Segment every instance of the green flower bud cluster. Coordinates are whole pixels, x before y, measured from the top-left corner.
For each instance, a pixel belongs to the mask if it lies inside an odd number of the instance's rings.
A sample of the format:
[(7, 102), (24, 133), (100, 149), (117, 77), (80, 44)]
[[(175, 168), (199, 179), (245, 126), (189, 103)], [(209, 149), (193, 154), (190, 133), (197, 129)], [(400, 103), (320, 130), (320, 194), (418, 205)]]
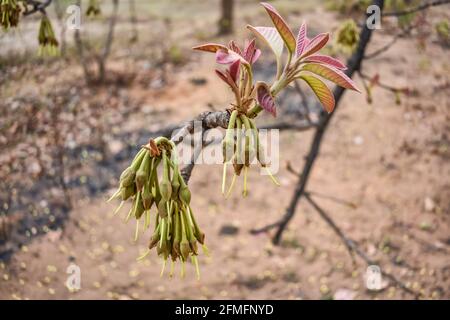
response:
[(98, 1), (99, 0), (89, 0), (88, 7), (86, 11), (86, 15), (89, 16), (96, 16), (100, 15), (101, 11)]
[(53, 28), (51, 22), (45, 13), (42, 17), (39, 30), (38, 38), (39, 46), (40, 44), (39, 51), (39, 56), (46, 55), (58, 55), (58, 42), (55, 36)]
[(247, 182), (248, 170), (252, 161), (255, 157), (258, 162), (267, 172), (272, 181), (275, 185), (279, 185), (279, 183), (267, 168), (268, 164), (265, 158), (265, 153), (263, 147), (260, 142), (258, 129), (251, 118), (237, 110), (232, 110), (226, 134), (222, 142), (224, 163), (222, 185), (222, 193), (225, 194), (227, 170), (227, 164), (231, 163), (234, 171), (232, 181), (226, 196), (227, 198), (233, 189), (236, 178), (243, 171), (244, 178), (243, 193), (243, 197), (247, 196), (248, 192)]
[(341, 24), (337, 31), (336, 44), (337, 48), (343, 52), (343, 53), (350, 54), (355, 50), (358, 44), (359, 40), (359, 32), (358, 27), (353, 19), (348, 19)]
[(21, 9), (19, 5), (17, 0), (0, 0), (0, 23), (4, 29), (5, 30), (7, 30), (12, 27), (16, 27), (18, 25), (20, 17)]
[(125, 201), (132, 199), (132, 205), (125, 221), (135, 218), (136, 224), (135, 241), (137, 241), (139, 233), (139, 221), (144, 220), (144, 231), (150, 227), (150, 211), (153, 206), (156, 210), (155, 223), (147, 252), (137, 260), (142, 259), (147, 256), (151, 249), (156, 248), (157, 255), (163, 258), (162, 277), (167, 261), (170, 257), (171, 263), (170, 276), (173, 276), (175, 261), (180, 260), (182, 265), (181, 276), (184, 277), (185, 271), (185, 263), (190, 260), (194, 265), (199, 278), (198, 258), (198, 242), (207, 254), (207, 249), (204, 244), (205, 236), (197, 224), (193, 211), (190, 205), (191, 193), (180, 172), (175, 146), (173, 142), (163, 137), (158, 137), (142, 148), (135, 157), (130, 166), (123, 171), (120, 177), (120, 185), (117, 191), (110, 199), (121, 198), (122, 201), (115, 213), (120, 210)]

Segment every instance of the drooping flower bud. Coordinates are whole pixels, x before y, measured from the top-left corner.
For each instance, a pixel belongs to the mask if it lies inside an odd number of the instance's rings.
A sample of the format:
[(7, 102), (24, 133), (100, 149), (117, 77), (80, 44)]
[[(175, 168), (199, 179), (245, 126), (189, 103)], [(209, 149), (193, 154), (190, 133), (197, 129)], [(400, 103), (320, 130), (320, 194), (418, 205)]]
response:
[(150, 182), (148, 182), (143, 186), (142, 199), (143, 205), (145, 210), (149, 210), (153, 204), (154, 200), (153, 196), (150, 190)]
[(162, 180), (159, 185), (161, 195), (163, 200), (165, 201), (169, 201), (171, 197), (172, 191), (172, 186), (169, 178), (170, 166), (166, 151), (167, 150), (163, 150), (162, 160), (163, 164), (163, 175)]
[(16, 27), (18, 24), (20, 17), (21, 8), (18, 3), (17, 0), (2, 0), (0, 4), (0, 23), (3, 27), (5, 31), (12, 27)]
[(151, 172), (151, 159), (149, 151), (145, 151), (145, 154), (143, 159), (136, 174), (135, 183), (136, 181), (136, 186), (138, 190), (142, 190), (143, 187), (147, 182)]
[(161, 199), (158, 204), (157, 206), (158, 210), (158, 215), (162, 218), (163, 218), (167, 217), (168, 213), (167, 208), (167, 202), (162, 199)]
[(191, 200), (191, 193), (187, 185), (182, 185), (180, 189), (180, 193), (179, 195), (180, 199), (184, 204), (189, 205)]
[(86, 16), (95, 16), (100, 15), (101, 11), (99, 4), (97, 0), (89, 0), (88, 8), (87, 8), (86, 12)]
[(58, 46), (59, 44), (55, 36), (53, 28), (51, 22), (45, 13), (42, 17), (39, 30), (38, 39), (40, 47), (39, 50), (39, 55), (58, 55)]
[(127, 187), (123, 187), (121, 190), (121, 194), (122, 200), (123, 201), (129, 200), (128, 199), (136, 194), (136, 186), (133, 184)]

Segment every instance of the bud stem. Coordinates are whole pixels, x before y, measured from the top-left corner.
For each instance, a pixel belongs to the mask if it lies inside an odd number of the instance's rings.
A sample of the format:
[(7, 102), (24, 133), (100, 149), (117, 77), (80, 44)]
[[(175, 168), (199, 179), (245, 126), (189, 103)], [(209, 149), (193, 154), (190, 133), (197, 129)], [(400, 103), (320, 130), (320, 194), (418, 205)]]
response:
[(243, 192), (243, 196), (246, 197), (247, 195), (247, 178), (248, 170), (248, 166), (244, 166), (244, 181)]

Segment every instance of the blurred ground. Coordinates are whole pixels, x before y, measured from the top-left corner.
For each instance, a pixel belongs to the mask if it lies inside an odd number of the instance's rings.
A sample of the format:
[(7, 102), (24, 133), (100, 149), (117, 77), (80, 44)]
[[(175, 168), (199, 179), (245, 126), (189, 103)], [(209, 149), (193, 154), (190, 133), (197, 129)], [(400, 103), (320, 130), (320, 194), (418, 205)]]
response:
[[(186, 279), (159, 277), (161, 263), (154, 252), (142, 263), (135, 260), (143, 252), (150, 235), (146, 233), (137, 243), (132, 242), (135, 224), (123, 224), (125, 209), (120, 217), (111, 217), (115, 204), (104, 203), (135, 150), (135, 146), (146, 140), (149, 132), (188, 119), (209, 108), (223, 108), (231, 96), (213, 73), (213, 57), (189, 52), (189, 46), (211, 40), (225, 42), (230, 38), (214, 39), (210, 27), (217, 19), (212, 2), (198, 1), (181, 7), (194, 14), (201, 5), (203, 20), (174, 15), (170, 36), (162, 32), (168, 28), (159, 12), (168, 12), (167, 8), (150, 8), (156, 19), (140, 23), (140, 29), (147, 30), (137, 44), (122, 46), (127, 36), (119, 32), (113, 56), (108, 64), (108, 84), (87, 88), (83, 83), (81, 69), (73, 58), (45, 63), (2, 65), (0, 81), (4, 118), (2, 122), (2, 193), (3, 209), (8, 212), (8, 238), (0, 240), (0, 298), (60, 299), (168, 299), (172, 298), (299, 299), (338, 298), (371, 299), (414, 298), (389, 283), (379, 293), (366, 290), (364, 276), (366, 266), (360, 259), (355, 267), (342, 243), (309, 205), (302, 200), (280, 247), (272, 247), (269, 235), (252, 236), (248, 232), (251, 228), (275, 221), (283, 214), (296, 183), (296, 177), (285, 168), (288, 161), (298, 171), (302, 165), (301, 155), (308, 150), (310, 133), (283, 132), (280, 150), (282, 167), (278, 175), (282, 186), (277, 188), (254, 170), (249, 181), (251, 191), (248, 198), (242, 199), (237, 192), (227, 201), (220, 194), (221, 166), (200, 166), (195, 168), (190, 184), (193, 192), (193, 208), (206, 234), (211, 257), (200, 256), (202, 280), (195, 280), (193, 269), (189, 266)], [(347, 92), (328, 132), (308, 188), (353, 203), (354, 208), (326, 199), (316, 198), (348, 236), (357, 241), (363, 250), (386, 271), (391, 273), (424, 298), (450, 299), (450, 135), (449, 72), (448, 49), (431, 39), (422, 50), (414, 40), (400, 39), (387, 54), (365, 63), (366, 74), (380, 73), (382, 83), (413, 89), (397, 106), (393, 94), (379, 88), (374, 89), (374, 104), (368, 105), (363, 95)], [(280, 1), (281, 12), (290, 12), (288, 19), (294, 26), (305, 19), (313, 33), (331, 30), (339, 24), (338, 16), (307, 4), (299, 10), (292, 10), (292, 1)], [(240, 40), (245, 34), (242, 27), (249, 22), (256, 25), (269, 23), (255, 3), (246, 0), (239, 11), (236, 26)], [(72, 261), (81, 267), (81, 290), (72, 294), (64, 285), (67, 278), (66, 268)], [(384, 34), (376, 34), (369, 52), (390, 41)], [(170, 40), (164, 50), (152, 42), (152, 38)], [(174, 14), (181, 15), (180, 3), (175, 2)], [(58, 144), (62, 145), (65, 154), (58, 156)], [(63, 167), (64, 183), (57, 183)], [(173, 55), (175, 43), (181, 55)], [(74, 206), (69, 211), (68, 196)], [(266, 57), (260, 64), (270, 63)], [(194, 20), (194, 27), (186, 28)]]

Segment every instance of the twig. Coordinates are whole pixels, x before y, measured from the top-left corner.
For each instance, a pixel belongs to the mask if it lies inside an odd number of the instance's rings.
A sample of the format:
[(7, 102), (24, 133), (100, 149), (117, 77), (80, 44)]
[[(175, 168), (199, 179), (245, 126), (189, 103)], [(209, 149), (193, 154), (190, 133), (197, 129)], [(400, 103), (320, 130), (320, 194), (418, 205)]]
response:
[[(331, 217), (311, 198), (309, 194), (305, 193), (305, 198), (313, 207), (319, 214), (322, 219), (328, 224), (339, 237), (342, 241), (346, 247), (352, 259), (354, 266), (356, 263), (354, 256), (355, 253), (366, 262), (367, 265), (377, 265), (377, 263), (368, 257), (359, 247), (356, 242), (346, 236), (343, 231), (339, 228)], [(387, 273), (380, 268), (382, 275), (390, 280), (406, 292), (415, 296), (415, 298), (418, 298), (419, 294), (415, 292), (408, 288), (405, 284), (389, 273)]]
[(357, 265), (354, 257), (354, 249), (356, 246), (355, 242), (347, 237), (346, 236), (343, 231), (339, 228), (323, 209), (312, 199), (309, 193), (305, 192), (304, 196), (306, 199), (319, 214), (327, 223), (333, 230), (341, 239), (345, 245), (348, 251), (353, 263), (353, 265)]
[[(394, 93), (404, 92), (408, 92), (408, 88), (404, 88), (394, 87), (390, 85), (388, 85), (379, 81), (377, 81), (376, 86), (385, 89)], [(369, 80), (373, 78), (366, 74), (365, 74), (362, 72), (358, 71), (358, 75), (362, 78), (361, 79)]]
[(424, 10), (430, 7), (442, 5), (450, 3), (450, 0), (436, 0), (430, 2), (424, 3), (415, 7), (400, 11), (388, 12), (383, 13), (382, 16), (387, 17), (396, 17), (413, 13)]
[(367, 60), (374, 58), (390, 49), (397, 41), (399, 39), (403, 37), (407, 34), (412, 30), (417, 27), (416, 25), (412, 25), (405, 29), (404, 31), (397, 34), (386, 44), (380, 48), (369, 54), (365, 55), (364, 59)]
[[(34, 0), (26, 0), (25, 3), (25, 10), (23, 13), (24, 16), (26, 16), (39, 12), (45, 13), (45, 9), (52, 3), (52, 0), (47, 0), (43, 2), (38, 1)], [(33, 8), (29, 10), (28, 7), (29, 5), (33, 7)]]
[(305, 191), (305, 195), (308, 195), (309, 198), (311, 195), (325, 199), (330, 200), (336, 203), (349, 207), (353, 209), (356, 209), (357, 205), (354, 203), (350, 201), (345, 200), (332, 196), (328, 195), (313, 191)]

